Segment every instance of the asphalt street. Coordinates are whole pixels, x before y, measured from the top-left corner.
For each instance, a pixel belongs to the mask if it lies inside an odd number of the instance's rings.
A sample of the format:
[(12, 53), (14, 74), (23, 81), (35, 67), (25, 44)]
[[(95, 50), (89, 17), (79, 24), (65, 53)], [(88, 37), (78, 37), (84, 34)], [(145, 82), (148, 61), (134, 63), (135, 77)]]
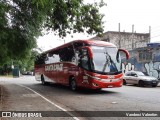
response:
[[(52, 84), (45, 86), (35, 80), (34, 76), (24, 76), (17, 78), (12, 78), (0, 77), (0, 82), (1, 102), (0, 107), (1, 111), (57, 111), (61, 111), (65, 112), (71, 116), (69, 117), (62, 117), (64, 116), (54, 117), (55, 116), (42, 118), (38, 117), (33, 119), (40, 119), (72, 120), (83, 120), (87, 119), (92, 120), (107, 120), (105, 119), (114, 120), (159, 120), (160, 117), (142, 117), (144, 116), (136, 117), (114, 117), (114, 114), (118, 114), (119, 111), (130, 111), (128, 112), (137, 111), (160, 111), (160, 86), (156, 87), (157, 88), (148, 87), (126, 86), (119, 88), (107, 88), (100, 91), (88, 90), (79, 90), (75, 92), (71, 91), (69, 87), (58, 85)], [(95, 111), (115, 111), (118, 113), (114, 113), (109, 117), (104, 117), (102, 112), (100, 113)], [(92, 111), (92, 115), (84, 116), (79, 112), (76, 112), (77, 116), (73, 114), (69, 111), (81, 111), (83, 112), (88, 111)], [(16, 118), (1, 118), (4, 119), (18, 119)], [(21, 119), (31, 119), (33, 118), (18, 118)], [(97, 113), (101, 114), (97, 117)]]

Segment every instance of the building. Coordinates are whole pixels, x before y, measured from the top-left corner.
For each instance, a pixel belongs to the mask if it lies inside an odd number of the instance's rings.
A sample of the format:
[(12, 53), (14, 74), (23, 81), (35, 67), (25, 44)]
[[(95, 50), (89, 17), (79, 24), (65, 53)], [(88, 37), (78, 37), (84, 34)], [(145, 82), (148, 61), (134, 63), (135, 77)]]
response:
[(150, 41), (150, 33), (141, 33), (125, 32), (121, 32), (111, 31), (107, 31), (109, 32), (105, 32), (103, 35), (103, 37), (97, 37), (97, 36), (90, 39), (101, 40), (113, 43), (114, 44), (120, 48), (126, 49), (127, 50), (131, 50), (136, 48), (143, 47), (147, 46), (147, 43), (151, 42)]
[(160, 49), (160, 43), (150, 43), (145, 47), (137, 48), (129, 51), (130, 55), (130, 59), (129, 60), (125, 60), (124, 58), (122, 65), (123, 72), (129, 71), (132, 70), (141, 71), (146, 74), (152, 76), (156, 77), (156, 78), (160, 79), (160, 51), (159, 53)]

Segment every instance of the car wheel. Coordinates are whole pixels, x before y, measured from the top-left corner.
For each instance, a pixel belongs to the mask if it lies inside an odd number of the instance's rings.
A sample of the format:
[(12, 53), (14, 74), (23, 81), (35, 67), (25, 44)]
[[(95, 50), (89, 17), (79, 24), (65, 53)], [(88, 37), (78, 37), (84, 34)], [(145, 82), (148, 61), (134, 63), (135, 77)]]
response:
[(144, 87), (144, 83), (141, 79), (138, 83), (139, 88), (140, 87)]
[(152, 87), (157, 87), (157, 85), (152, 85)]
[(128, 84), (125, 82), (127, 81), (123, 79), (123, 85), (124, 85)]
[(77, 89), (76, 81), (74, 77), (72, 79), (71, 77), (70, 84), (70, 88), (72, 91), (76, 91)]

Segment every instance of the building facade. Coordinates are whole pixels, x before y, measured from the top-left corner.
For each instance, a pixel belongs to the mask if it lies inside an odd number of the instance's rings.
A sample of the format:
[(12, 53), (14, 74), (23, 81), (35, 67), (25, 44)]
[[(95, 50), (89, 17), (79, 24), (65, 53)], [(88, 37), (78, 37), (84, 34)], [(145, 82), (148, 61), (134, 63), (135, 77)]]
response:
[(137, 48), (133, 50), (129, 51), (130, 55), (130, 59), (128, 60), (123, 59), (125, 60), (123, 60), (122, 65), (123, 72), (130, 71), (130, 70), (141, 71), (147, 75), (153, 76), (159, 79), (160, 81), (160, 43), (150, 43), (145, 47)]

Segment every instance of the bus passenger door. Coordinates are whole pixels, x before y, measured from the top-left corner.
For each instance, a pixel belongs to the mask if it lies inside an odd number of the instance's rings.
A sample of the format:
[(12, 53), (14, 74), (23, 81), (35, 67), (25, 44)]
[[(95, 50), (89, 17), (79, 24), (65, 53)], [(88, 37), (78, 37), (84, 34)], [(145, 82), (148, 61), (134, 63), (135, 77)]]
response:
[[(77, 81), (78, 79), (78, 84), (81, 85), (85, 86), (84, 85), (83, 83), (84, 83), (84, 75), (86, 71), (90, 70), (90, 65), (89, 58), (88, 49), (86, 48), (82, 48), (77, 51), (76, 52), (77, 61), (77, 65), (79, 68), (78, 74), (79, 73), (77, 77), (78, 78)], [(84, 84), (86, 85), (87, 85), (89, 84)]]
[(90, 66), (89, 68), (89, 59), (88, 50), (85, 48), (81, 49), (78, 51), (78, 59), (77, 57), (78, 61), (78, 66), (86, 70), (89, 70)]

